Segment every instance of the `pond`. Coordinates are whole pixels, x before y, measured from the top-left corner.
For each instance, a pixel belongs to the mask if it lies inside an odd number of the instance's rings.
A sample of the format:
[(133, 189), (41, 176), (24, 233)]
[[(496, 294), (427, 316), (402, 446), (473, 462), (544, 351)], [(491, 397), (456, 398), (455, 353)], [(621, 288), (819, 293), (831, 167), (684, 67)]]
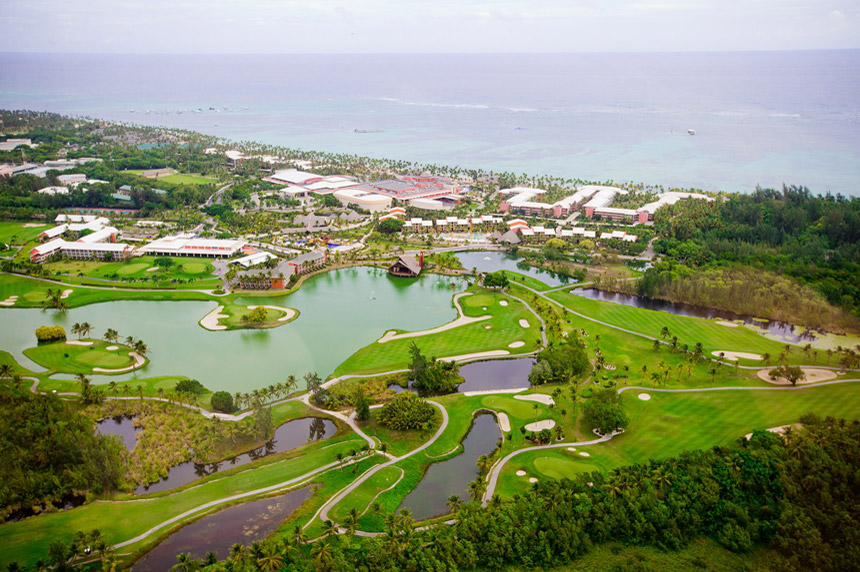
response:
[[(464, 380), (457, 388), (457, 392), (497, 390), (506, 389), (526, 388), (530, 387), (528, 376), (534, 364), (533, 358), (523, 358), (521, 359), (493, 360), (469, 363), (461, 366), (459, 371)], [(395, 384), (390, 385), (387, 387), (397, 393), (413, 389), (411, 380), (407, 389)]]
[(163, 541), (136, 563), (131, 570), (135, 572), (164, 572), (176, 564), (176, 556), (181, 553), (188, 553), (194, 558), (204, 558), (207, 552), (215, 552), (220, 560), (228, 557), (230, 547), (236, 543), (249, 545), (254, 541), (264, 539), (277, 529), (286, 518), (311, 496), (310, 486), (305, 487), (278, 496), (252, 501), (228, 508), (198, 520), (183, 527)]
[(121, 301), (96, 304), (61, 312), (32, 309), (1, 309), (4, 327), (0, 331), (0, 349), (8, 351), (24, 366), (39, 371), (43, 369), (23, 356), (22, 350), (35, 344), (34, 330), (41, 325), (61, 324), (69, 331), (73, 323), (87, 321), (93, 326), (94, 335), (99, 336), (108, 328), (116, 329), (122, 338), (129, 335), (145, 341), (149, 348), (150, 363), (134, 373), (118, 375), (92, 375), (95, 384), (162, 375), (182, 375), (197, 379), (212, 391), (246, 392), (283, 381), (290, 373), (301, 379), (306, 372), (314, 371), (324, 378), (356, 351), (395, 328), (412, 331), (436, 327), (457, 318), (451, 297), (464, 288), (464, 282), (458, 278), (427, 274), (415, 279), (395, 278), (379, 268), (353, 267), (316, 275), (308, 279), (297, 292), (284, 296), (239, 300), (247, 304), (273, 304), (297, 308), (302, 313), (295, 321), (277, 328), (261, 330), (206, 331), (197, 322), (217, 306), (214, 302)]
[(545, 283), (550, 286), (559, 286), (569, 284), (574, 284), (578, 281), (573, 278), (555, 273), (551, 271), (526, 265), (522, 257), (498, 251), (469, 251), (455, 254), (465, 269), (470, 270), (474, 268), (481, 272), (494, 272), (500, 270), (506, 270), (530, 276)]
[(169, 469), (167, 478), (148, 485), (139, 485), (135, 491), (136, 495), (171, 489), (216, 472), (222, 469), (227, 469), (252, 462), (272, 454), (290, 450), (312, 441), (330, 438), (337, 431), (337, 426), (330, 420), (317, 417), (308, 417), (290, 421), (279, 426), (276, 430), (273, 438), (264, 445), (250, 451), (216, 463), (200, 464), (189, 461), (174, 466)]
[(758, 328), (771, 337), (790, 343), (810, 342), (816, 339), (815, 332), (809, 330), (801, 331), (793, 325), (782, 321), (757, 319), (751, 316), (743, 315), (728, 311), (688, 304), (665, 301), (634, 295), (602, 291), (594, 288), (576, 288), (568, 291), (574, 295), (631, 306), (670, 313), (678, 315), (731, 321), (740, 320), (746, 325)]
[(130, 452), (137, 444), (136, 435), (140, 428), (134, 426), (133, 421), (133, 416), (125, 415), (118, 415), (103, 419), (96, 424), (96, 430), (100, 433), (106, 435), (116, 435), (120, 436), (126, 447)]
[(400, 507), (410, 509), (414, 519), (421, 520), (444, 514), (448, 511), (446, 500), (453, 495), (458, 495), (465, 501), (469, 501), (468, 485), (478, 474), (476, 463), (479, 457), (490, 453), (496, 448), (501, 432), (493, 414), (479, 414), (475, 418), (469, 432), (463, 441), (463, 452), (457, 456), (447, 460), (432, 464), (416, 487), (405, 497)]

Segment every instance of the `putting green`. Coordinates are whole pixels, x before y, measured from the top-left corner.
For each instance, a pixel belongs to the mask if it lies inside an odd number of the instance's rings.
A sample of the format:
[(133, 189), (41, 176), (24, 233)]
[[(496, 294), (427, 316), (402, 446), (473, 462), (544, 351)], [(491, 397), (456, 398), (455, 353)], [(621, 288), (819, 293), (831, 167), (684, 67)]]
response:
[(144, 271), (152, 265), (145, 263), (134, 263), (132, 264), (125, 264), (118, 268), (116, 272), (120, 275), (130, 275), (135, 274), (139, 272)]
[(201, 274), (207, 272), (207, 266), (205, 263), (197, 262), (192, 262), (188, 263), (184, 263), (181, 267), (182, 271), (188, 274)]
[(598, 468), (589, 463), (582, 462), (572, 459), (566, 459), (555, 456), (542, 456), (534, 459), (533, 464), (534, 469), (541, 474), (554, 479), (560, 479), (566, 477), (570, 477), (578, 473), (594, 471)]
[(482, 399), (481, 403), (486, 407), (496, 410), (500, 410), (520, 419), (529, 419), (534, 418), (535, 412), (533, 406), (533, 402), (527, 402), (514, 399), (510, 397), (498, 395), (491, 395)]
[(47, 298), (46, 293), (41, 291), (32, 291), (24, 294), (23, 298), (31, 302), (44, 302)]
[(72, 361), (90, 366), (113, 369), (127, 366), (134, 362), (127, 354), (121, 354), (100, 350), (93, 349), (79, 354), (70, 358)]

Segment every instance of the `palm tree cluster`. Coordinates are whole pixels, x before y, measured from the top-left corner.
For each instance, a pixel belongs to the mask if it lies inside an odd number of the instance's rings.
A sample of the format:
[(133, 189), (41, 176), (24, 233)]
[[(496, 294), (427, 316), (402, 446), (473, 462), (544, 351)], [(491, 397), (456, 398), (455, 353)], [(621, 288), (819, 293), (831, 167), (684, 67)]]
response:
[(268, 403), (273, 402), (294, 392), (297, 388), (298, 384), (298, 379), (292, 374), (287, 377), (285, 381), (274, 384), (248, 392), (236, 392), (233, 396), (234, 402), (238, 408), (243, 409), (251, 408), (256, 409)]

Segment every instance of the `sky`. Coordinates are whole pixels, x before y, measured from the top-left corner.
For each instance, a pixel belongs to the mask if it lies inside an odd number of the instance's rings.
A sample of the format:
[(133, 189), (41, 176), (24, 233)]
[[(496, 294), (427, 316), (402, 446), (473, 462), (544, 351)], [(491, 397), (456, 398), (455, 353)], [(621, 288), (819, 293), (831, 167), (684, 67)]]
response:
[(860, 1), (856, 0), (435, 0), (142, 0), (0, 0), (0, 52), (166, 53), (528, 53), (559, 52), (635, 52), (834, 49), (860, 49)]

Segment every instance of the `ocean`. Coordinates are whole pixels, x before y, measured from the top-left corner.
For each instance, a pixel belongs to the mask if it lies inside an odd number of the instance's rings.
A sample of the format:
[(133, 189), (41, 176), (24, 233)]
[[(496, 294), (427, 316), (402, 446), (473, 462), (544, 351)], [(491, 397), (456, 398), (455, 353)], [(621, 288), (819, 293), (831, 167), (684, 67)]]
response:
[(0, 54), (0, 108), (44, 110), (142, 124), (184, 128), (239, 140), (253, 140), (297, 148), (598, 181), (629, 181), (669, 187), (740, 191), (791, 184), (808, 186), (813, 192), (860, 195), (860, 50), (793, 52), (626, 54), (470, 55), (100, 55)]

